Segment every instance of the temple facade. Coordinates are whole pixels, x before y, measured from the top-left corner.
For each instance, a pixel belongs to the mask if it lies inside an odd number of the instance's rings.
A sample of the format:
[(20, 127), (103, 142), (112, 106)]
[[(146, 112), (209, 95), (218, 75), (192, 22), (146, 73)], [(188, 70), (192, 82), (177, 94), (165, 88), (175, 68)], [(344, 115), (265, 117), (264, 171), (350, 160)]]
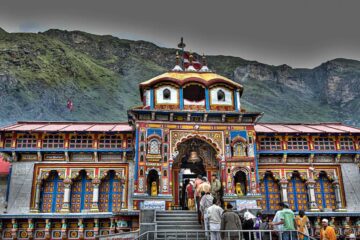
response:
[(288, 203), (294, 211), (305, 210), (312, 219), (315, 233), (319, 230), (319, 216), (330, 216), (339, 233), (357, 233), (360, 237), (360, 177), (359, 173), (360, 141), (360, 129), (338, 123), (287, 123), (258, 123), (264, 113), (246, 111), (241, 104), (241, 97), (244, 90), (243, 85), (210, 71), (205, 62), (198, 68), (193, 67), (191, 55), (189, 65), (185, 68), (178, 57), (176, 66), (170, 71), (144, 82), (139, 85), (142, 105), (128, 110), (128, 123), (82, 122), (20, 122), (0, 128), (0, 151), (3, 158), (12, 164), (6, 184), (5, 203), (0, 208), (4, 214), (0, 215), (0, 230), (2, 239), (93, 239), (97, 236), (132, 230), (139, 228), (139, 211), (144, 208), (157, 208), (167, 210), (183, 209), (185, 204), (184, 197), (185, 179), (192, 179), (199, 175), (210, 177), (215, 173), (221, 181), (225, 204), (231, 203), (239, 209), (252, 208), (261, 210), (266, 214), (274, 214), (280, 201)]

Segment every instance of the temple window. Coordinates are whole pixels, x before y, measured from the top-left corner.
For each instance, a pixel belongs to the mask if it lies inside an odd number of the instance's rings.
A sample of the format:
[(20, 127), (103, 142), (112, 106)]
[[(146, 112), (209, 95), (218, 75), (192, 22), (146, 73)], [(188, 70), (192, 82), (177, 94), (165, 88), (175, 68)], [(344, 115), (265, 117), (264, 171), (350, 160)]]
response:
[(335, 143), (333, 139), (328, 137), (317, 137), (316, 139), (315, 137), (314, 146), (315, 150), (335, 150)]
[(64, 140), (63, 136), (56, 134), (52, 134), (50, 135), (46, 135), (44, 139), (43, 140), (43, 148), (64, 148)]
[(308, 201), (307, 196), (307, 192), (305, 183), (300, 177), (298, 173), (294, 173), (290, 180), (289, 180), (287, 188), (288, 196), (288, 201), (291, 209), (296, 211), (303, 210), (307, 210), (307, 203)]
[(308, 144), (308, 142), (306, 138), (304, 137), (289, 137), (288, 141), (287, 142), (289, 151), (290, 150), (307, 150), (309, 149)]
[(120, 136), (114, 135), (110, 135), (106, 136), (101, 136), (99, 140), (99, 148), (105, 149), (116, 148), (122, 148), (122, 140)]
[(354, 142), (352, 138), (348, 137), (344, 137), (340, 138), (340, 144), (341, 150), (353, 150), (355, 149), (354, 144)]
[(164, 147), (164, 152), (166, 153), (168, 150), (168, 148), (166, 144)]
[(219, 101), (223, 101), (224, 103), (225, 99), (225, 95), (224, 91), (220, 90), (218, 90), (217, 95), (217, 100)]
[(123, 190), (123, 186), (121, 180), (116, 175), (115, 171), (109, 171), (107, 176), (102, 180), (100, 185), (99, 188), (99, 211), (102, 212), (119, 212), (121, 209)]
[(273, 137), (263, 137), (265, 138), (261, 138), (260, 143), (260, 149), (263, 150), (281, 150), (281, 140), (280, 142), (279, 138)]
[(127, 148), (131, 148), (132, 146), (132, 140), (133, 139), (129, 138), (127, 140)]
[(10, 134), (6, 134), (5, 136), (4, 143), (4, 147), (7, 148), (11, 148), (12, 146), (12, 135)]
[(334, 209), (336, 205), (335, 206), (336, 201), (334, 187), (333, 189), (332, 183), (329, 179), (326, 173), (322, 172), (319, 175), (318, 179), (316, 180), (315, 189), (315, 196), (317, 205), (320, 210), (330, 209)]
[(64, 187), (63, 180), (60, 179), (57, 172), (55, 171), (51, 171), (48, 178), (44, 180), (43, 179), (40, 195), (40, 212), (49, 213), (59, 212), (61, 210), (64, 197)]
[(165, 154), (163, 161), (164, 159), (164, 162), (167, 162), (167, 156)]
[(148, 154), (160, 154), (160, 144), (158, 140), (154, 139), (152, 139), (148, 144)]
[(144, 176), (144, 170), (142, 169), (140, 169), (140, 173), (139, 174), (140, 176)]
[(19, 148), (36, 148), (36, 144), (37, 140), (35, 135), (30, 134), (27, 134), (23, 135), (18, 138), (17, 139), (17, 143), (16, 147)]
[(91, 179), (87, 177), (86, 171), (82, 170), (79, 175), (75, 180), (73, 180), (71, 191), (71, 212), (80, 212), (83, 210), (90, 209), (91, 207), (93, 195), (93, 185)]
[(168, 134), (165, 134), (164, 138), (164, 142), (168, 142)]
[(170, 90), (166, 88), (166, 89), (163, 90), (163, 98), (164, 100), (168, 100), (171, 99), (171, 94)]
[(233, 145), (233, 156), (236, 157), (247, 156), (246, 148), (246, 144), (242, 142), (238, 142)]
[(263, 197), (262, 196), (261, 205), (262, 209), (269, 211), (270, 210), (277, 210), (280, 208), (279, 205), (281, 198), (280, 191), (280, 187), (277, 181), (276, 181), (271, 173), (266, 173), (263, 180), (260, 183), (260, 190)]
[(144, 146), (142, 144), (140, 147), (140, 152), (143, 152), (144, 150)]
[(163, 172), (163, 176), (166, 177), (167, 177), (167, 170), (164, 170)]
[(71, 137), (70, 142), (70, 148), (92, 148), (93, 140), (92, 136), (88, 135), (75, 135)]
[(141, 134), (140, 141), (144, 141), (145, 139), (145, 135), (143, 131)]
[(140, 157), (140, 162), (143, 162), (144, 160), (144, 156), (142, 154)]

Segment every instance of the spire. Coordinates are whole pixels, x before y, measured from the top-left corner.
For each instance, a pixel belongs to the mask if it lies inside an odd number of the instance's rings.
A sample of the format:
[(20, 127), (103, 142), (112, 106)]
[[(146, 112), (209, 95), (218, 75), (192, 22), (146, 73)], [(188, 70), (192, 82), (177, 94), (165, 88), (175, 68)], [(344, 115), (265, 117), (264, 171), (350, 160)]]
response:
[(207, 63), (205, 55), (203, 53), (202, 60), (202, 66), (200, 70), (198, 71), (203, 72), (210, 72), (210, 70), (207, 66)]
[(193, 63), (193, 56), (191, 52), (190, 51), (189, 60), (189, 65), (186, 70), (189, 71), (198, 71), (194, 68)]
[(178, 51), (176, 53), (176, 64), (172, 70), (173, 71), (183, 71), (183, 70), (180, 65), (180, 57)]

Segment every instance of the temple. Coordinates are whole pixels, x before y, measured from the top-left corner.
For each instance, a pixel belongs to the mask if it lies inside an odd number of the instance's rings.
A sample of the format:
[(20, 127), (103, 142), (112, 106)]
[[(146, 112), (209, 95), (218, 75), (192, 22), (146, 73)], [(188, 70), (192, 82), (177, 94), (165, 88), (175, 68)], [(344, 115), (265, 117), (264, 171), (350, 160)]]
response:
[(2, 174), (1, 189), (6, 189), (0, 210), (0, 231), (2, 239), (93, 239), (97, 236), (137, 229), (139, 225), (139, 211), (144, 208), (153, 207), (171, 211), (184, 208), (184, 181), (200, 174), (209, 178), (215, 173), (221, 181), (224, 193), (224, 202), (237, 206), (238, 210), (249, 208), (261, 209), (265, 214), (274, 214), (280, 201), (287, 202), (294, 211), (305, 210), (312, 219), (313, 229), (318, 235), (320, 216), (331, 216), (331, 222), (339, 231), (357, 233), (360, 237), (360, 177), (359, 173), (360, 141), (360, 129), (339, 123), (259, 123), (263, 113), (246, 111), (241, 104), (243, 86), (210, 70), (204, 58), (201, 66), (195, 66), (191, 53), (187, 61), (178, 55), (176, 65), (172, 70), (141, 83), (139, 87), (142, 105), (128, 110), (128, 122), (19, 122), (0, 128), (0, 151), (3, 159), (11, 164), (10, 169)]

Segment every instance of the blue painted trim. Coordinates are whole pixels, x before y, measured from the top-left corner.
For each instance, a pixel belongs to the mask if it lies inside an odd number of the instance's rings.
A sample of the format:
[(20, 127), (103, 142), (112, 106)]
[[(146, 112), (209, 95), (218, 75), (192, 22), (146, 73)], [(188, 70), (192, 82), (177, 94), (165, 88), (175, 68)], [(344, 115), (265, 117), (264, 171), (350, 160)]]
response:
[(237, 93), (235, 89), (234, 92), (234, 100), (235, 110), (238, 111), (239, 111), (239, 107), (237, 102), (238, 98), (237, 100)]
[(154, 90), (152, 87), (150, 90), (150, 108), (151, 110), (154, 109)]
[(285, 150), (287, 151), (279, 150), (273, 150), (275, 151), (269, 150), (259, 150), (258, 153), (261, 154), (285, 154), (283, 153), (290, 154), (328, 154), (360, 154), (360, 151), (321, 151), (313, 150), (295, 151), (291, 151)]
[(135, 158), (134, 156), (135, 160), (135, 174), (134, 178), (135, 176), (135, 181), (139, 180), (138, 179), (138, 162), (139, 164), (138, 157), (139, 141), (139, 129), (137, 129), (139, 128), (135, 129)]
[(323, 177), (320, 177), (319, 179), (321, 192), (322, 204), (324, 210), (326, 207), (326, 200), (325, 196), (324, 189)]
[(88, 149), (75, 149), (71, 148), (67, 149), (64, 148), (60, 149), (53, 149), (49, 148), (43, 149), (23, 149), (25, 148), (20, 149), (15, 149), (7, 148), (2, 150), (2, 151), (7, 152), (14, 152), (12, 151), (19, 152), (50, 152), (48, 153), (55, 152), (66, 152), (64, 151), (73, 152), (130, 152), (134, 150), (132, 148), (120, 149), (92, 149), (94, 148)]
[(184, 108), (184, 104), (183, 93), (183, 89), (181, 86), (179, 90), (180, 100), (180, 110), (183, 110)]
[(294, 177), (291, 179), (293, 185), (293, 189), (294, 201), (295, 205), (295, 209), (297, 212), (299, 208), (298, 205), (297, 193), (296, 186), (296, 180)]
[(209, 91), (207, 87), (205, 90), (205, 91), (206, 109), (208, 112), (210, 110), (210, 106)]
[(52, 214), (54, 212), (56, 212), (56, 200), (58, 192), (58, 180), (59, 182), (58, 174), (56, 174), (55, 177), (54, 182), (53, 180), (54, 184), (54, 189), (52, 195), (53, 193), (52, 198), (52, 203), (51, 210)]
[(259, 172), (258, 163), (257, 150), (257, 146), (256, 148), (257, 144), (255, 142), (254, 145), (254, 158), (255, 164), (256, 178), (256, 182), (258, 186), (260, 183)]
[(268, 178), (269, 177), (265, 176), (264, 181), (265, 189), (266, 205), (266, 209), (269, 210), (270, 210), (270, 200), (269, 195), (268, 182)]
[(109, 191), (108, 210), (110, 212), (112, 212), (113, 198), (113, 188), (114, 178), (114, 174), (112, 171), (111, 174), (109, 178)]

